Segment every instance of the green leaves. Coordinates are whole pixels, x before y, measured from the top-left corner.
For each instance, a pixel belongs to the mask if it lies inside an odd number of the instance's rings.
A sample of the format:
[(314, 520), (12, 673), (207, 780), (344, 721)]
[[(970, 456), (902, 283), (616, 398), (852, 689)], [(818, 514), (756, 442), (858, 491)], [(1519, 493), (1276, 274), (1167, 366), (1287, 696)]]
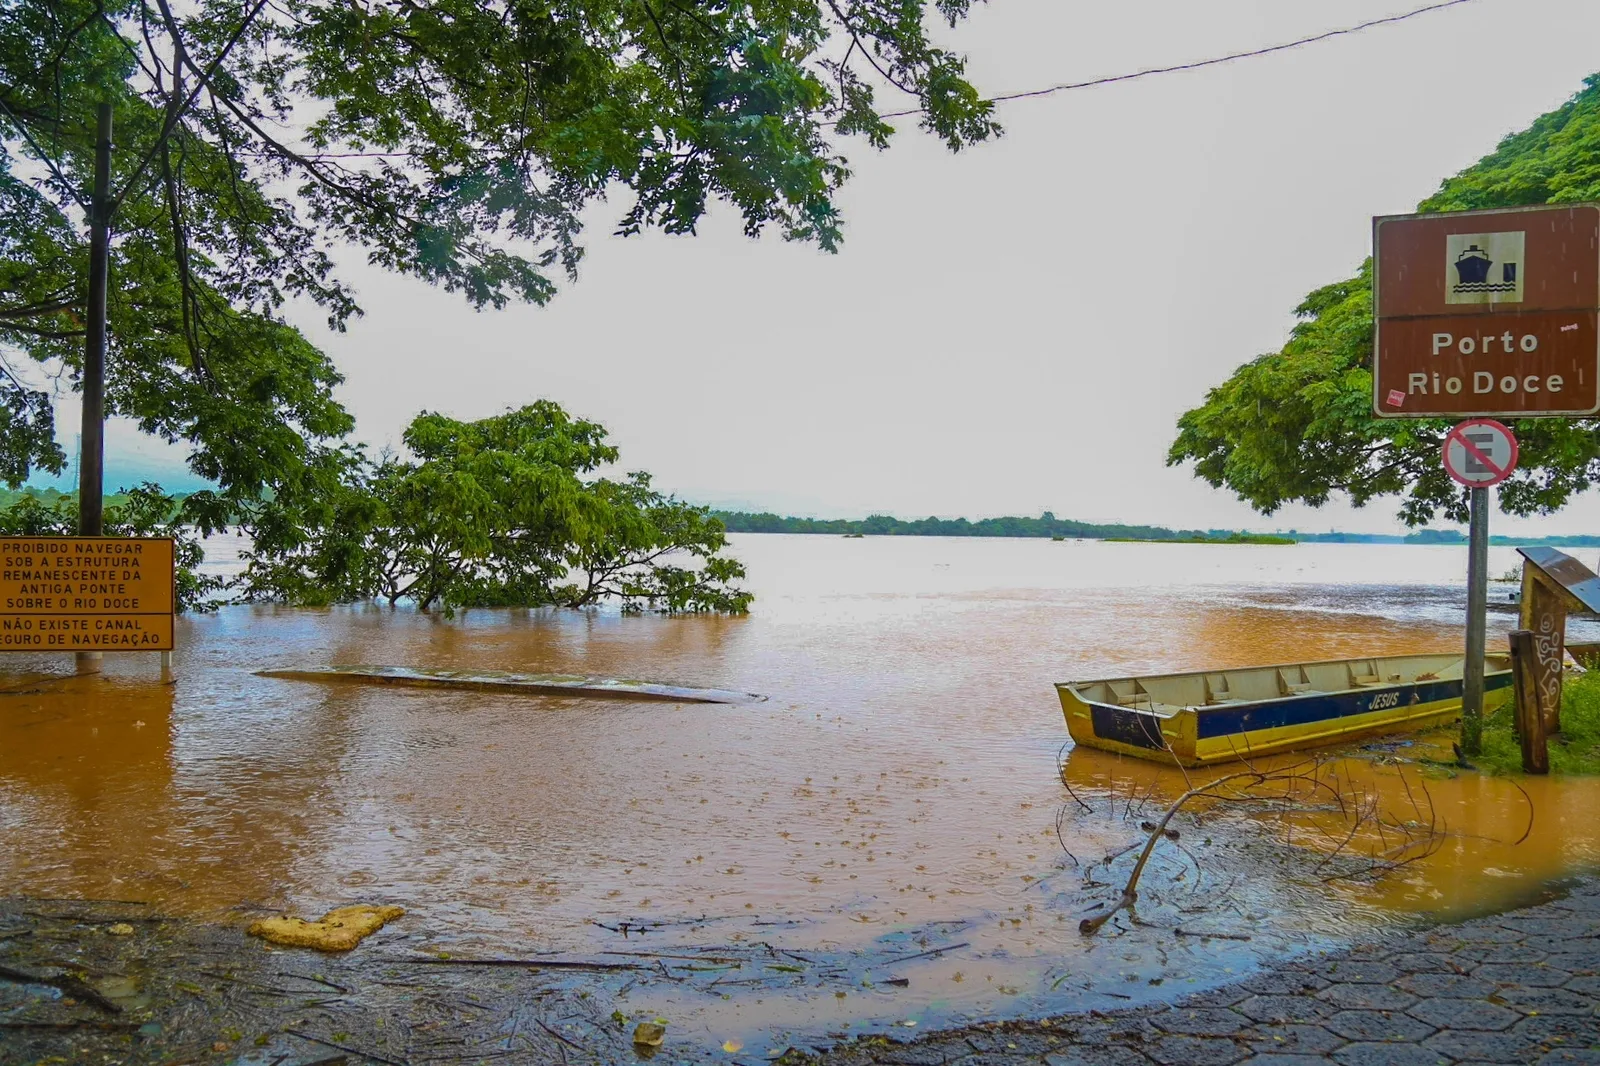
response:
[[(282, 497), (260, 506), (246, 523), (257, 542), (240, 585), (243, 598), (310, 605), (378, 599), (412, 601), (425, 610), (441, 606), (447, 613), (473, 606), (590, 606), (613, 600), (629, 611), (743, 613), (752, 597), (731, 585), (746, 575), (740, 563), (719, 554), (726, 544), (724, 528), (717, 518), (652, 490), (648, 475), (635, 472), (622, 481), (583, 477), (619, 458), (601, 425), (571, 417), (552, 401), (539, 402), (470, 424), (427, 412), (413, 420), (404, 438), (415, 459), (368, 459), (356, 452), (341, 453), (328, 467), (334, 482), (318, 484), (311, 507), (305, 497)], [(675, 565), (686, 556), (699, 566)]]
[(874, 114), (878, 90), (891, 86), (954, 149), (998, 134), (989, 106), (966, 80), (961, 57), (930, 44), (923, 22), (932, 9), (953, 25), (967, 14), (968, 0), (428, 0), (194, 0), (18, 0), (0, 6), (0, 351), (24, 360), (0, 393), (0, 476), (14, 482), (60, 466), (40, 380), (78, 369), (86, 253), (81, 223), (90, 178), (94, 105), (109, 100), (114, 112), (113, 187), (118, 191), (111, 268), (108, 410), (134, 419), (150, 433), (192, 446), (192, 466), (220, 488), (190, 510), (199, 521), (319, 482), (351, 422), (330, 394), (340, 377), (325, 356), (281, 319), (286, 300), (312, 301), (339, 330), (361, 309), (333, 269), (335, 248), (353, 244), (374, 263), (458, 293), (476, 308), (547, 302), (582, 263), (581, 214), (609, 195), (623, 197), (618, 230), (692, 233), (715, 201), (735, 209), (752, 237), (769, 229), (837, 251), (844, 227), (834, 197), (850, 173), (834, 142), (856, 133), (882, 149), (893, 130)]
[[(115, 502), (104, 511), (105, 534), (112, 537), (170, 537), (174, 540), (175, 604), (179, 613), (191, 611), (207, 612), (219, 605), (218, 592), (225, 586), (222, 578), (198, 573), (205, 551), (193, 528), (182, 523), (179, 501), (149, 482), (115, 496)], [(50, 502), (29, 493), (0, 510), (0, 536), (71, 536), (77, 533), (77, 498), (70, 495), (60, 495)]]
[[(1371, 261), (1355, 276), (1310, 293), (1295, 311), (1300, 320), (1284, 348), (1247, 363), (1207, 395), (1204, 404), (1183, 414), (1168, 456), (1169, 466), (1193, 460), (1196, 475), (1269, 514), (1290, 501), (1318, 506), (1340, 491), (1358, 506), (1382, 495), (1402, 496), (1398, 516), (1411, 525), (1422, 525), (1440, 515), (1457, 522), (1467, 521), (1467, 494), (1444, 473), (1439, 453), (1449, 420), (1379, 420), (1371, 414), (1373, 319)], [(1600, 199), (1600, 74), (1562, 108), (1537, 119), (1529, 129), (1506, 138), (1494, 153), (1446, 182), (1418, 210), (1447, 211)], [(1499, 491), (1500, 508), (1512, 514), (1549, 513), (1600, 480), (1600, 422), (1592, 419), (1521, 419), (1513, 425), (1521, 447), (1519, 470)]]

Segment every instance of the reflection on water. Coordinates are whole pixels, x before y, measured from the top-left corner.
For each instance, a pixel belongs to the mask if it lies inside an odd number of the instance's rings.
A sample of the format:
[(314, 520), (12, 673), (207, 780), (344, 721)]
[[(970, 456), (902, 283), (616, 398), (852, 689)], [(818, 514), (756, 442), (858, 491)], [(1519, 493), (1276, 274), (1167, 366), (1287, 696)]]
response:
[[(1151, 994), (1147, 978), (1168, 965), (1200, 981), (1249, 962), (1249, 956), (1414, 912), (1457, 913), (1495, 903), (1595, 860), (1596, 840), (1584, 819), (1600, 783), (1524, 781), (1536, 815), (1524, 843), (1528, 803), (1512, 784), (1468, 774), (1426, 784), (1452, 836), (1440, 852), (1379, 886), (1327, 885), (1289, 870), (1259, 870), (1232, 888), (1236, 913), (1257, 924), (1258, 939), (1229, 953), (1210, 946), (1117, 951), (1077, 937), (1075, 920), (1112, 890), (1085, 885), (1062, 853), (1054, 816), (1065, 798), (1054, 761), (1065, 735), (1053, 680), (1460, 647), (1465, 549), (1367, 545), (1233, 546), (946, 539), (737, 536), (759, 597), (749, 618), (623, 618), (610, 613), (471, 612), (453, 622), (379, 607), (309, 611), (233, 608), (181, 623), (176, 685), (159, 686), (153, 661), (110, 656), (105, 679), (36, 678), (70, 664), (20, 656), (7, 661), (0, 701), (0, 893), (145, 899), (206, 918), (265, 904), (313, 912), (345, 902), (379, 900), (406, 905), (418, 941), (452, 949), (593, 950), (615, 935), (596, 924), (696, 916), (785, 925), (785, 944), (848, 949), (921, 922), (959, 920), (985, 965), (953, 958), (920, 963), (910, 1002), (982, 1011), (1033, 997)], [(262, 667), (369, 664), (613, 675), (766, 693), (768, 702), (745, 706), (672, 705), (288, 682), (253, 676)], [(1175, 794), (1177, 772), (1082, 750), (1068, 756), (1068, 773), (1091, 794)], [(1105, 855), (1124, 844), (1129, 826), (1071, 821), (1066, 845), (1080, 856)], [(856, 1007), (829, 997), (814, 1009), (847, 1018)], [(1490, 572), (1508, 569), (1512, 553), (1496, 549)], [(1512, 621), (1493, 616), (1493, 641)]]

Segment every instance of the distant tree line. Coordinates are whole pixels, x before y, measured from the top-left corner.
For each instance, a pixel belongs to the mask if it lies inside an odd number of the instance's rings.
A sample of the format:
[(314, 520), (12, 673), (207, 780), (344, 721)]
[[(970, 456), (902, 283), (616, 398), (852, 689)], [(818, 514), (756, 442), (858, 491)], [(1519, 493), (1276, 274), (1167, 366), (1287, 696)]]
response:
[[(1466, 534), (1454, 529), (1420, 529), (1405, 535), (1327, 531), (1312, 534), (1295, 530), (1270, 534), (1225, 529), (1191, 530), (1146, 525), (1100, 524), (1059, 518), (1047, 510), (1038, 517), (1005, 516), (972, 521), (965, 518), (905, 520), (877, 514), (861, 520), (781, 517), (776, 514), (718, 510), (709, 512), (731, 533), (781, 533), (837, 535), (1075, 538), (1115, 541), (1164, 541), (1194, 543), (1263, 543), (1466, 544)], [(1496, 536), (1490, 541), (1498, 546), (1600, 547), (1600, 535), (1557, 535), (1541, 537)]]
[(1023, 537), (1195, 541), (1225, 541), (1242, 535), (1234, 530), (1176, 530), (1160, 526), (1091, 523), (1059, 518), (1047, 510), (1038, 517), (1003, 516), (972, 521), (965, 518), (904, 520), (885, 515), (871, 515), (861, 520), (782, 517), (772, 513), (752, 513), (732, 511), (712, 511), (729, 532), (904, 536)]

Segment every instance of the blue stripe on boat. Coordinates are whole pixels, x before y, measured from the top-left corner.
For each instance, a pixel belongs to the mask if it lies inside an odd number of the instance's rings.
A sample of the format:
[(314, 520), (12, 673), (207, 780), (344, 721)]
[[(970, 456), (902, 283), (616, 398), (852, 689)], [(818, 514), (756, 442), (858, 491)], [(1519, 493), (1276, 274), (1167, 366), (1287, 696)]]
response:
[[(1461, 698), (1463, 681), (1448, 680), (1429, 683), (1376, 687), (1355, 692), (1296, 697), (1234, 707), (1223, 706), (1200, 709), (1198, 717), (1198, 739), (1206, 739), (1280, 727), (1304, 725), (1386, 709), (1372, 706), (1385, 694), (1395, 694), (1399, 699), (1393, 706), (1436, 702)], [(1485, 676), (1485, 692), (1512, 685), (1510, 673)]]
[[(1198, 709), (1198, 739), (1205, 739), (1360, 715), (1373, 712), (1375, 697), (1393, 692), (1400, 700), (1394, 706), (1429, 703), (1461, 698), (1462, 681), (1450, 680), (1430, 683), (1376, 687), (1355, 692), (1285, 698), (1257, 703)], [(1158, 750), (1167, 747), (1159, 729), (1163, 718), (1150, 712), (1093, 704), (1089, 707), (1095, 736), (1137, 747)], [(1485, 692), (1512, 686), (1512, 678), (1508, 672), (1485, 676)]]
[(1116, 741), (1133, 746), (1159, 750), (1167, 746), (1160, 733), (1160, 718), (1148, 712), (1141, 712), (1095, 704), (1090, 706), (1091, 720), (1095, 735), (1100, 738)]

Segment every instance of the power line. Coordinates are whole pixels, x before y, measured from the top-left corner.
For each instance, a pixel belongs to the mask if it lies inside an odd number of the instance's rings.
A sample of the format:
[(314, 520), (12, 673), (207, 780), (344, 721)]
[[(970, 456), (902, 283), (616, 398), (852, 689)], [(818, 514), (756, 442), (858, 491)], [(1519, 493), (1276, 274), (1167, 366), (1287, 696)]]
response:
[[(1402, 22), (1419, 16), (1468, 3), (1475, 0), (1443, 0), (1401, 14), (1375, 19), (1284, 43), (1183, 64), (1143, 69), (1134, 72), (1057, 85), (1039, 89), (1001, 94), (988, 98), (995, 103), (1044, 96), (1060, 92), (1129, 81), (1157, 75), (1188, 71), (1276, 53), (1364, 31), (1376, 27)], [(878, 117), (886, 119), (921, 114), (924, 109), (917, 108), (900, 111), (884, 113)]]

